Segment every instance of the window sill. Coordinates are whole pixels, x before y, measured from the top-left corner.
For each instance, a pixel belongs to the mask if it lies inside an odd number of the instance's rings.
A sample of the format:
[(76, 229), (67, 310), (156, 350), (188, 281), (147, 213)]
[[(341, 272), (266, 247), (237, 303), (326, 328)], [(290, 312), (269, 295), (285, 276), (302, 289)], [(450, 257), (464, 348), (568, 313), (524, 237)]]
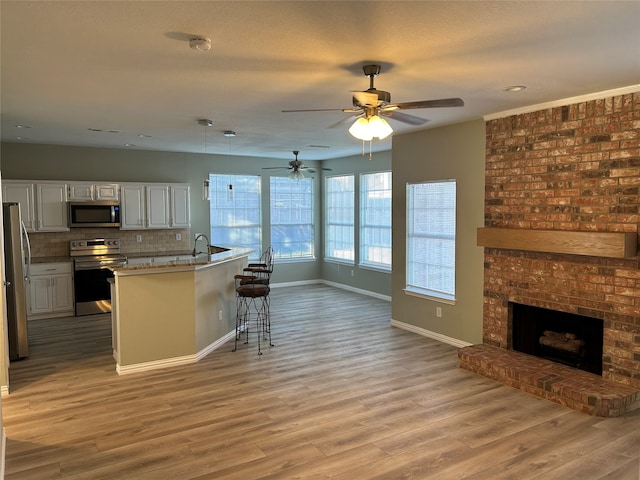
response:
[(442, 303), (450, 305), (455, 305), (456, 301), (455, 297), (443, 294), (441, 296), (434, 292), (427, 293), (427, 291), (407, 288), (404, 289), (405, 294)]

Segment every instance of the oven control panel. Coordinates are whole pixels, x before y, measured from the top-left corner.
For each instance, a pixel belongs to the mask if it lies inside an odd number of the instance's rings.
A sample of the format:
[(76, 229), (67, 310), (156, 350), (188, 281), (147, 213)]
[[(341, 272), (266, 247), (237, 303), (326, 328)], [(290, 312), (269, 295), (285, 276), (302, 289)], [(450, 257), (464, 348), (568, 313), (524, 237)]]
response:
[(70, 241), (70, 256), (82, 256), (95, 255), (116, 254), (120, 253), (120, 240), (116, 238), (98, 238), (94, 239), (79, 239)]

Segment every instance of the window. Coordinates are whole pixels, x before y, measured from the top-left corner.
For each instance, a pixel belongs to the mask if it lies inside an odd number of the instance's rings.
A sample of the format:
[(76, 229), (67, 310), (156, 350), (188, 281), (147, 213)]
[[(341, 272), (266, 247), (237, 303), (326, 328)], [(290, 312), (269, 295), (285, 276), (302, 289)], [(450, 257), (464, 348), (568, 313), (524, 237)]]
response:
[(391, 246), (392, 222), (391, 224), (392, 178), (391, 172), (379, 172), (377, 173), (362, 174), (360, 178), (360, 192), (361, 196), (360, 209), (360, 265), (370, 267), (390, 270), (392, 253)]
[(354, 175), (326, 177), (325, 191), (326, 213), (325, 258), (328, 259), (353, 263), (355, 259), (354, 232)]
[(260, 177), (256, 176), (210, 174), (209, 178), (210, 216), (210, 238), (211, 244), (221, 246), (241, 246), (255, 249), (255, 253), (249, 256), (250, 260), (259, 257), (261, 250), (261, 222)]
[(456, 182), (452, 180), (443, 181), (407, 184), (407, 291), (451, 301), (455, 301), (455, 242), (456, 220)]
[(293, 180), (287, 177), (279, 177), (271, 176), (270, 180), (271, 210), (271, 243), (274, 249), (274, 259), (278, 260), (291, 259), (314, 259), (313, 197), (313, 181), (310, 177), (297, 180)]

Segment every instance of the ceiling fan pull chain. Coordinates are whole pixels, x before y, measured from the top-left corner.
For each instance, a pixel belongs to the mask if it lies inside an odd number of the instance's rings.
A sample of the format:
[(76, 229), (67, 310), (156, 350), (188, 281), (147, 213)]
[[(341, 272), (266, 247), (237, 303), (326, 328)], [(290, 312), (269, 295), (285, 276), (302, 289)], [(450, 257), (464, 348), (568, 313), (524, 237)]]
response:
[(369, 143), (369, 159), (371, 162), (372, 158), (372, 140), (370, 140)]

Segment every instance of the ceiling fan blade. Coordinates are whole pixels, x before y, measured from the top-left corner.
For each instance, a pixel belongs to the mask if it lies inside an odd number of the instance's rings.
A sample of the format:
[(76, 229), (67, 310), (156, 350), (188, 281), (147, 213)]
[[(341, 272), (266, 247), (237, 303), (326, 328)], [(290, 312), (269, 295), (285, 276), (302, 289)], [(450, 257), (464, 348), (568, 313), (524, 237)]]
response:
[(374, 106), (378, 106), (378, 96), (377, 94), (365, 91), (353, 91), (353, 96), (356, 101), (358, 105), (363, 106), (367, 105)]
[(350, 115), (341, 119), (328, 127), (326, 128), (336, 128), (341, 126), (345, 123), (349, 121), (351, 121), (355, 118), (359, 117), (363, 114), (360, 110), (356, 110), (357, 114), (355, 115)]
[(395, 120), (412, 125), (422, 125), (428, 122), (429, 120), (418, 117), (397, 111), (398, 110), (386, 111), (382, 110), (381, 113), (384, 116), (389, 117)]
[(343, 109), (298, 109), (296, 110), (281, 110), (282, 113), (286, 113), (305, 112), (310, 112), (331, 111), (343, 111)]
[(277, 169), (288, 170), (292, 168), (293, 167), (264, 167), (261, 169)]
[(392, 107), (396, 107), (399, 109), (409, 109), (434, 108), (464, 106), (464, 101), (459, 98), (449, 98), (445, 99), (430, 100), (410, 102), (398, 103), (390, 105), (386, 108)]

